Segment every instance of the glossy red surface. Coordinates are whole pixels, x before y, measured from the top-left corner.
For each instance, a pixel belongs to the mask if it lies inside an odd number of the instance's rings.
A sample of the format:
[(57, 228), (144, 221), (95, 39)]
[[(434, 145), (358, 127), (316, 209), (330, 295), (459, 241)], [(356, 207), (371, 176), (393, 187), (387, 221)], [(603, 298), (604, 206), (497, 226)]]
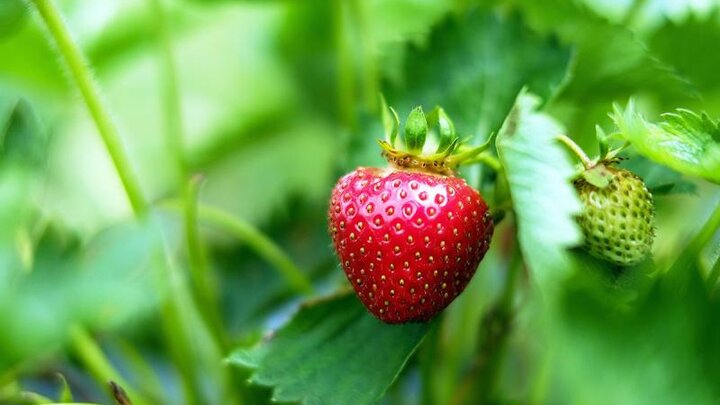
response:
[(493, 229), (487, 206), (477, 191), (472, 188), (461, 178), (406, 171), (387, 171), (371, 168), (360, 168), (340, 179), (333, 190), (329, 210), (329, 225), (335, 249), (344, 271), (364, 305), (376, 316), (385, 322), (394, 323), (428, 320), (448, 305), (464, 290), (488, 248)]

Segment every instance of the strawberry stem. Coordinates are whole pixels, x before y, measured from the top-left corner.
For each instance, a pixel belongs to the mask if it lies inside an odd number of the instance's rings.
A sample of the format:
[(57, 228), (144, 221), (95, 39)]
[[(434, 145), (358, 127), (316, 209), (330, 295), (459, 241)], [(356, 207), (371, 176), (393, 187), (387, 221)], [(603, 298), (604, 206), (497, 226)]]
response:
[(70, 74), (82, 97), (95, 123), (101, 138), (119, 177), (132, 209), (135, 214), (144, 214), (148, 208), (148, 204), (144, 197), (121, 140), (119, 132), (113, 121), (109, 112), (100, 95), (100, 90), (92, 75), (85, 57), (73, 39), (56, 6), (49, 0), (32, 0), (36, 8), (58, 49), (59, 55), (69, 68)]
[(562, 143), (572, 152), (576, 155), (583, 165), (586, 170), (594, 166), (594, 163), (580, 147), (571, 139), (565, 135), (561, 134), (555, 138)]
[(494, 156), (489, 153), (484, 152), (467, 161), (463, 162), (463, 165), (480, 164), (484, 164), (486, 165), (496, 172), (499, 172), (502, 168), (500, 163), (498, 159)]

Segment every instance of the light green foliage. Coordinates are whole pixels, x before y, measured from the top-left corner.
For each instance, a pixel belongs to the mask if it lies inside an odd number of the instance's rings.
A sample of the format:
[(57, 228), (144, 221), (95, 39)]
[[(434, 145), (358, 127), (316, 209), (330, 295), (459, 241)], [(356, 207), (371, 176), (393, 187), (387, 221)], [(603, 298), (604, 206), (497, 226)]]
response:
[(377, 403), (420, 342), (428, 329), (428, 324), (412, 324), (390, 327), (382, 323), (367, 312), (354, 295), (346, 293), (339, 296), (305, 304), (292, 320), (255, 348), (238, 350), (229, 357), (230, 363), (256, 370), (251, 377), (251, 382), (273, 387), (273, 400), (283, 402), (295, 401), (310, 405), (350, 403), (360, 405)]
[(12, 280), (11, 284), (4, 282), (0, 302), (0, 315), (5, 329), (0, 338), (0, 369), (31, 359), (39, 354), (47, 354), (66, 342), (70, 325), (83, 325), (106, 329), (118, 326), (152, 308), (159, 298), (153, 285), (154, 270), (151, 265), (153, 257), (161, 252), (159, 238), (151, 224), (128, 224), (110, 229), (100, 234), (88, 243), (81, 243), (61, 230), (51, 227), (44, 231), (34, 249), (32, 266), (28, 269), (14, 267), (2, 269), (5, 277), (9, 271)]
[(677, 110), (677, 112), (664, 114), (661, 122), (656, 124), (648, 121), (637, 111), (634, 104), (630, 102), (623, 112), (617, 105), (613, 114), (613, 118), (618, 128), (618, 136), (630, 142), (639, 153), (656, 162), (667, 166), (682, 173), (704, 178), (715, 183), (720, 183), (720, 124), (704, 113), (698, 114), (688, 110)]
[(562, 146), (555, 137), (563, 132), (562, 127), (549, 116), (537, 111), (538, 99), (530, 94), (522, 93), (507, 118), (496, 140), (498, 152), (506, 174), (518, 227), (518, 237), (523, 254), (534, 279), (543, 290), (554, 289), (559, 280), (570, 272), (571, 266), (566, 250), (581, 243), (581, 234), (574, 218), (582, 209), (570, 181), (575, 174), (575, 169)]
[[(272, 400), (312, 404), (463, 405), (481, 402), (550, 404), (714, 404), (718, 398), (720, 345), (718, 239), (720, 74), (718, 14), (704, 2), (565, 0), (499, 0), (488, 2), (425, 0), (180, 1), (168, 0), (43, 0), (56, 6), (87, 60), (150, 208), (147, 217), (133, 219), (116, 170), (36, 8), (33, 0), (0, 0), (0, 403), (46, 402), (109, 403), (105, 376), (119, 375), (135, 403), (266, 404)], [(380, 113), (380, 94), (404, 117), (417, 105), (427, 111), (426, 153), (441, 151), (456, 136), (476, 145), (499, 134), (478, 164), (457, 170), (482, 193), (497, 221), (491, 248), (467, 290), (431, 325), (386, 326), (371, 317), (352, 294), (337, 294), (347, 282), (334, 257), (327, 233), (327, 199), (335, 179), (358, 166), (385, 166), (376, 141), (386, 132), (399, 144), (419, 148), (421, 137), (404, 138), (394, 112)], [(611, 149), (629, 141), (618, 166), (637, 172), (655, 196), (656, 235), (651, 256), (624, 270), (586, 254), (575, 218), (581, 206), (570, 181), (580, 166), (554, 137), (564, 133), (597, 158), (596, 124), (609, 135)], [(192, 175), (198, 186), (199, 234), (186, 239), (182, 216), (190, 198), (184, 186)], [(175, 65), (181, 123), (168, 114), (168, 75), (166, 55)], [(199, 287), (188, 282), (198, 268), (219, 298), (199, 305)], [(637, 103), (613, 115), (621, 131), (612, 129), (612, 103), (624, 104), (632, 97)], [(159, 14), (164, 16), (170, 50), (158, 42)], [(51, 375), (62, 370), (74, 397)], [(182, 144), (182, 162), (176, 162), (176, 144)]]

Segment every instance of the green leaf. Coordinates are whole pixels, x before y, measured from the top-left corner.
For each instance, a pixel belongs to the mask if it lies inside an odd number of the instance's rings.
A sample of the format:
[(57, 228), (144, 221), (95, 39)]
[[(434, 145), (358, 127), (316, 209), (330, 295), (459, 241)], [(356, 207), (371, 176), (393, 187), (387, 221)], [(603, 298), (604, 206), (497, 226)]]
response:
[(634, 104), (631, 100), (623, 112), (616, 104), (612, 117), (619, 130), (618, 135), (632, 144), (638, 153), (656, 162), (664, 165), (684, 174), (700, 177), (716, 183), (720, 183), (720, 122), (713, 120), (705, 113), (698, 114), (688, 110), (679, 109), (676, 113), (669, 113), (662, 116), (664, 120), (657, 124), (646, 121), (642, 115), (636, 111)]
[(238, 349), (228, 359), (233, 364), (254, 369), (251, 381), (256, 384), (273, 387), (273, 400), (283, 402), (297, 401), (302, 404), (351, 404), (360, 405), (377, 403), (395, 379), (428, 330), (429, 324), (386, 325), (382, 323), (368, 313), (353, 294), (343, 294), (303, 306), (295, 316), (269, 339), (253, 349)]
[(578, 272), (575, 277), (562, 285), (562, 294), (555, 317), (544, 328), (532, 327), (532, 333), (549, 332), (544, 352), (553, 354), (550, 381), (554, 381), (557, 398), (571, 398), (572, 403), (599, 403), (627, 404), (673, 404), (682, 403), (705, 404), (715, 403), (720, 396), (720, 388), (715, 382), (720, 374), (720, 365), (716, 360), (720, 355), (720, 308), (718, 300), (710, 300), (696, 267), (691, 266), (682, 270), (689, 281), (680, 288), (670, 276), (652, 280), (646, 272), (638, 271), (622, 274), (613, 279), (607, 273), (591, 277), (590, 272)]
[(538, 1), (534, 0), (515, 0), (530, 26), (542, 32), (559, 36), (563, 42), (575, 46), (575, 52), (572, 70), (570, 79), (558, 99), (567, 98), (583, 105), (595, 100), (604, 100), (627, 96), (642, 90), (673, 96), (693, 94), (694, 89), (669, 66), (663, 63), (655, 57), (630, 29), (622, 25), (612, 23), (577, 1), (557, 0)]
[(575, 169), (562, 146), (554, 137), (564, 132), (563, 128), (547, 115), (536, 111), (539, 102), (536, 97), (522, 93), (505, 121), (496, 141), (499, 157), (505, 169), (517, 223), (519, 240), (524, 257), (536, 281), (543, 288), (549, 288), (572, 267), (566, 249), (579, 244), (583, 239), (574, 218), (581, 210), (581, 204), (570, 182), (575, 173)]
[(406, 53), (403, 78), (390, 85), (390, 91), (386, 92), (391, 103), (406, 111), (415, 105), (441, 105), (453, 119), (459, 134), (469, 134), (487, 137), (492, 132), (496, 132), (513, 104), (516, 95), (523, 86), (527, 86), (546, 100), (550, 98), (565, 76), (571, 51), (551, 39), (541, 38), (526, 28), (518, 18), (504, 18), (491, 13), (476, 10), (460, 17), (455, 16), (445, 20), (434, 29), (426, 44), (421, 47), (411, 45)]
[(22, 100), (17, 101), (11, 111), (6, 123), (0, 122), (0, 157), (3, 164), (9, 160), (33, 170), (41, 168), (46, 159), (48, 148), (48, 140), (45, 132), (41, 130), (39, 121), (27, 100)]
[(428, 130), (428, 123), (421, 106), (417, 106), (411, 111), (405, 123), (404, 140), (405, 145), (410, 152), (418, 153), (423, 150)]
[[(31, 222), (39, 216), (38, 204), (43, 194), (48, 145), (46, 132), (42, 131), (33, 110), (27, 102), (22, 100), (10, 102), (7, 112), (0, 110), (0, 164), (0, 269), (17, 269), (21, 267), (27, 269), (31, 267), (33, 249), (30, 231), (34, 224)], [(0, 296), (8, 283), (0, 270), (0, 285)]]
[(686, 77), (704, 93), (720, 88), (720, 75), (717, 68), (720, 63), (720, 54), (717, 50), (717, 45), (720, 41), (720, 21), (716, 12), (704, 17), (692, 14), (680, 22), (665, 20), (660, 28), (653, 32), (647, 42), (650, 49), (664, 62), (672, 66), (681, 74)]

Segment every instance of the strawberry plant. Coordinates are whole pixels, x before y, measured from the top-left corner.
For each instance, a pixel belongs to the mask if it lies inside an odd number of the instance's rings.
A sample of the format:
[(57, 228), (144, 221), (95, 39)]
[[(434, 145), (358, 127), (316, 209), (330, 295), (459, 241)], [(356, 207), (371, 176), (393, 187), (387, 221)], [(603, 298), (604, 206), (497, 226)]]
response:
[(718, 5), (693, 2), (670, 6), (641, 1), (629, 2), (499, 0), (491, 3), (393, 0), (373, 1), (109, 0), (101, 2), (61, 0), (2, 0), (0, 8), (0, 404), (451, 404), (522, 403), (715, 404), (720, 397), (720, 232), (720, 61), (715, 50), (720, 33)]

